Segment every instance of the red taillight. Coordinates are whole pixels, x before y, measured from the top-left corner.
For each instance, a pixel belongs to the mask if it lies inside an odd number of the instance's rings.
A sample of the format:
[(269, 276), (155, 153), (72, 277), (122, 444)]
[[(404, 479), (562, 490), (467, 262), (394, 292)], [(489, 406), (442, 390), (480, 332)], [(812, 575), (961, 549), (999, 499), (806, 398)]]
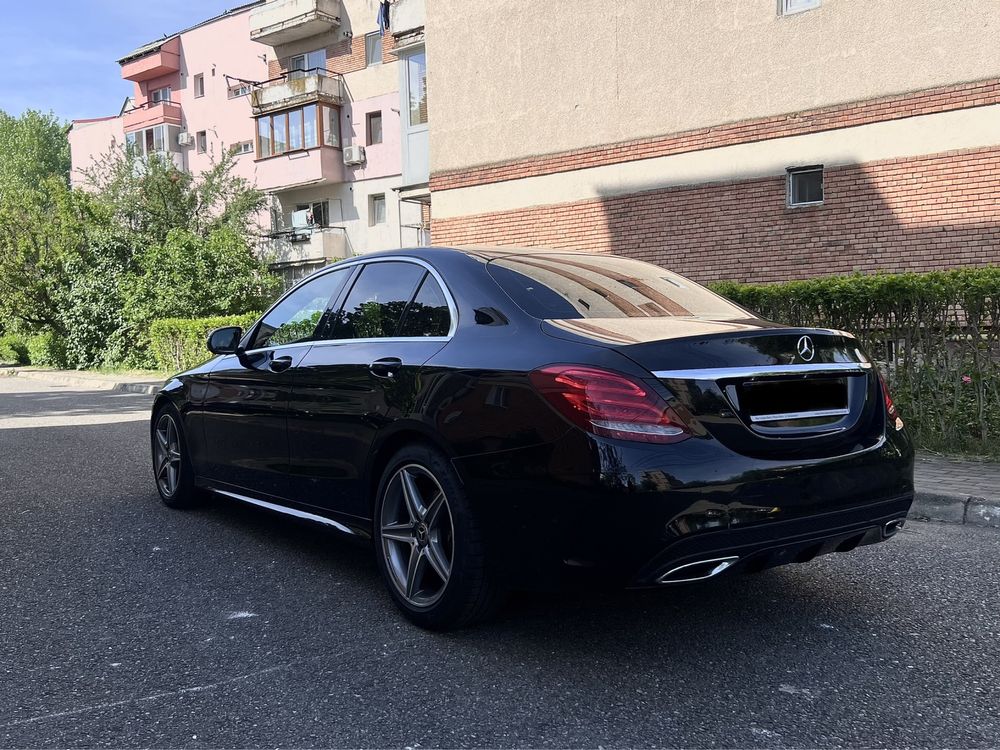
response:
[(879, 378), (884, 398), (886, 412), (890, 422), (894, 425), (896, 430), (900, 430), (903, 426), (903, 422), (892, 399), (885, 379), (883, 375), (879, 372)]
[(608, 437), (651, 443), (675, 443), (690, 437), (690, 432), (671, 407), (646, 385), (623, 374), (580, 365), (552, 365), (531, 372), (529, 377), (532, 384), (558, 412), (574, 424), (591, 433)]

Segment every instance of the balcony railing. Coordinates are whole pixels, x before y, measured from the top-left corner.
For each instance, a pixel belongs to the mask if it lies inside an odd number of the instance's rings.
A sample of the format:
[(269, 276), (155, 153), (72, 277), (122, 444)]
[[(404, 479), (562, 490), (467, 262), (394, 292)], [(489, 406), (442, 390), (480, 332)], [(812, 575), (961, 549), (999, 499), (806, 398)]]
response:
[(270, 0), (250, 13), (250, 35), (252, 40), (271, 46), (279, 46), (328, 32), (340, 25), (341, 4), (339, 0)]
[(255, 179), (257, 187), (266, 192), (273, 193), (300, 187), (325, 183), (336, 183), (345, 181), (345, 170), (341, 149), (322, 146), (306, 150), (300, 150), (258, 160), (255, 164), (256, 174)]
[(272, 264), (278, 264), (343, 259), (351, 255), (345, 230), (341, 227), (312, 227), (276, 232), (263, 239), (263, 250), (266, 261)]
[(125, 132), (129, 132), (162, 124), (175, 125), (180, 126), (182, 122), (182, 109), (179, 103), (168, 101), (148, 102), (127, 111), (123, 114), (123, 128)]
[(251, 96), (251, 104), (255, 115), (259, 115), (316, 102), (338, 105), (342, 104), (344, 99), (344, 89), (343, 76), (323, 68), (295, 69), (275, 78), (255, 84)]

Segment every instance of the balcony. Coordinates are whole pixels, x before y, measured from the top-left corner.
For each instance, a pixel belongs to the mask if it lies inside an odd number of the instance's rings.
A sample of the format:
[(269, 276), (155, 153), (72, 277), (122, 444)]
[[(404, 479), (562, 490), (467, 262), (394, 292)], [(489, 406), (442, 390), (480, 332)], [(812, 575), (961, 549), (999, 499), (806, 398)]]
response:
[(251, 92), (251, 103), (255, 116), (316, 102), (340, 106), (344, 99), (343, 77), (322, 69), (313, 69), (308, 71), (294, 71), (265, 82)]
[(273, 264), (281, 264), (313, 261), (342, 259), (350, 256), (346, 234), (342, 228), (305, 228), (276, 233), (265, 240), (263, 249), (267, 262)]
[(182, 120), (182, 109), (179, 103), (167, 101), (153, 103), (147, 103), (127, 111), (123, 115), (123, 128), (126, 133), (162, 124), (181, 126)]
[(178, 36), (169, 40), (139, 49), (119, 61), (122, 71), (122, 78), (135, 82), (142, 82), (180, 71), (180, 40)]
[(304, 151), (297, 151), (282, 155), (261, 159), (256, 162), (256, 184), (259, 189), (271, 193), (317, 184), (343, 182), (346, 178), (341, 149), (327, 147), (319, 147)]
[(340, 25), (341, 0), (270, 0), (250, 13), (250, 32), (251, 40), (274, 47), (287, 44), (328, 32)]

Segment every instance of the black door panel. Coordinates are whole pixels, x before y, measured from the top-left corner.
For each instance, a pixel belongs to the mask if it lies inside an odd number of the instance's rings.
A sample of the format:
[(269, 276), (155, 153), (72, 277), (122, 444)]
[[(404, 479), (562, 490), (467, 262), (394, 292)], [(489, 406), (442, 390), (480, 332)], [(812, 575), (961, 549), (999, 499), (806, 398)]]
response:
[(337, 511), (367, 518), (370, 512), (368, 490), (361, 482), (372, 446), (379, 430), (412, 412), (420, 385), (419, 368), (446, 344), (452, 315), (442, 288), (423, 265), (397, 261), (367, 263), (358, 276), (341, 309), (331, 317), (330, 340), (314, 347), (300, 366), (289, 406), (288, 429), (293, 491), (298, 500)]
[[(419, 368), (444, 346), (444, 342), (415, 339), (407, 341), (367, 342), (320, 345), (313, 347), (298, 368), (294, 391), (289, 403), (288, 432), (295, 497), (303, 502), (366, 518), (370, 511), (366, 488), (360, 484), (370, 449), (378, 430), (411, 412), (419, 389)], [(371, 370), (371, 363), (390, 356), (401, 361), (392, 378), (375, 375)]]
[[(304, 358), (310, 346), (291, 345), (287, 347), (248, 354), (245, 367), (236, 356), (224, 357), (212, 373), (203, 409), (205, 439), (210, 460), (205, 467), (206, 478), (280, 497), (287, 496), (288, 448), (286, 426), (286, 415), (293, 373), (287, 370)], [(273, 372), (272, 363), (283, 360), (290, 362), (283, 372)]]

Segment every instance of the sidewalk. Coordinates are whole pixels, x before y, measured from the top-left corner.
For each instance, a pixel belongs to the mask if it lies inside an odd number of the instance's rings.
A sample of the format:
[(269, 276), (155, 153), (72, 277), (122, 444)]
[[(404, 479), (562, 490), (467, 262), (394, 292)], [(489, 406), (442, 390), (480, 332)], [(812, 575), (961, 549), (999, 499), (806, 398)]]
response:
[(71, 370), (60, 370), (25, 367), (0, 367), (0, 377), (11, 376), (43, 381), (59, 384), (84, 388), (146, 394), (155, 394), (162, 386), (165, 379), (157, 379), (149, 376), (99, 373)]
[(955, 523), (964, 523), (982, 526), (1000, 527), (1000, 463), (954, 459), (928, 454), (918, 454), (915, 466), (916, 497), (911, 513), (913, 517)]

